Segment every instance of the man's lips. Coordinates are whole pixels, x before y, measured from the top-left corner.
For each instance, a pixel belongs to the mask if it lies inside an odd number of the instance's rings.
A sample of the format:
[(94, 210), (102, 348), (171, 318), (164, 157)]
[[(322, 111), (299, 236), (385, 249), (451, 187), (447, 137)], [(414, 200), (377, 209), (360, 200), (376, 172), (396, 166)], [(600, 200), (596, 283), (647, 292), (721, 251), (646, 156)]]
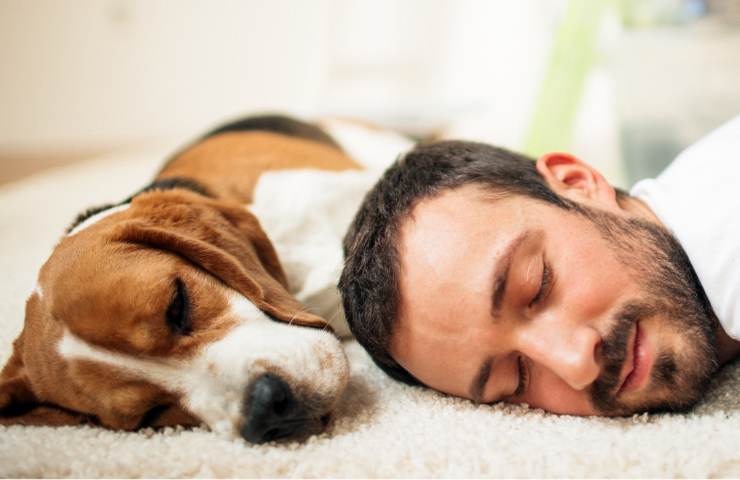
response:
[(640, 322), (637, 322), (628, 347), (624, 365), (622, 371), (622, 381), (619, 389), (617, 395), (627, 392), (638, 390), (646, 384), (653, 364), (653, 353), (650, 347), (645, 330), (641, 327)]

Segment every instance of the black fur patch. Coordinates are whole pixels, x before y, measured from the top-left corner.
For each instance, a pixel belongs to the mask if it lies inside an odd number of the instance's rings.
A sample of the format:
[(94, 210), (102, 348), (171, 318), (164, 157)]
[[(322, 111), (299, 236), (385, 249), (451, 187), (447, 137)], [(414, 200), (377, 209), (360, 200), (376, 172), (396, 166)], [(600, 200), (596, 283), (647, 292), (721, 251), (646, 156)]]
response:
[(204, 135), (200, 140), (203, 140), (221, 133), (248, 131), (264, 131), (278, 133), (314, 141), (325, 144), (334, 148), (341, 149), (334, 139), (320, 128), (314, 125), (288, 116), (276, 114), (267, 114), (249, 117), (228, 123), (217, 128)]
[(118, 204), (106, 204), (98, 206), (88, 208), (83, 212), (77, 215), (77, 216), (70, 226), (66, 227), (65, 234), (69, 234), (72, 230), (89, 218), (101, 212), (117, 206), (127, 202), (122, 202)]
[(186, 189), (204, 196), (212, 197), (212, 194), (203, 186), (194, 180), (182, 177), (172, 177), (155, 181), (144, 187), (134, 194), (119, 203), (113, 203), (92, 207), (79, 214), (72, 223), (65, 231), (67, 235), (76, 227), (89, 218), (99, 213), (112, 208), (130, 203), (134, 197), (146, 192), (157, 190), (169, 190), (177, 188)]
[(184, 177), (171, 177), (154, 181), (137, 192), (122, 202), (120, 204), (130, 203), (133, 198), (143, 193), (155, 190), (169, 190), (177, 188), (186, 189), (207, 197), (214, 197), (203, 185), (192, 179)]

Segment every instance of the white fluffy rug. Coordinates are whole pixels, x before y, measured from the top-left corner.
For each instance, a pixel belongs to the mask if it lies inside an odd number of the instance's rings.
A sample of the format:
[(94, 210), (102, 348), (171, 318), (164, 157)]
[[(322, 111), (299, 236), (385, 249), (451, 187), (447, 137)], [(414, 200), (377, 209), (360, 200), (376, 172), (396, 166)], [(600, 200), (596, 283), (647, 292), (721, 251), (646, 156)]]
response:
[[(687, 415), (644, 415), (622, 419), (579, 418), (552, 415), (519, 407), (478, 405), (425, 390), (403, 386), (384, 377), (355, 342), (345, 341), (352, 372), (349, 388), (328, 431), (305, 442), (253, 446), (240, 441), (225, 441), (203, 429), (188, 430), (174, 429), (125, 433), (93, 428), (0, 427), (0, 476), (47, 477), (379, 477), (740, 477), (740, 362), (725, 368), (717, 378), (704, 402)], [(11, 343), (21, 329), (24, 302), (35, 285), (36, 272), (67, 225), (84, 207), (121, 199), (148, 181), (166, 152), (156, 150), (116, 156), (53, 171), (0, 188), (0, 360), (4, 364), (10, 353)]]

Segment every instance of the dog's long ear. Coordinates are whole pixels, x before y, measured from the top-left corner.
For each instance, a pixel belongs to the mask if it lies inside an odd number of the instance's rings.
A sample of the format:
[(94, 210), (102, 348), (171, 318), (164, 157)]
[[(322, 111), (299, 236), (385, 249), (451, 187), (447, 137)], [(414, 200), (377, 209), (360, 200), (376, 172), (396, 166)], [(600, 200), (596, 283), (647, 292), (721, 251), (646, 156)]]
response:
[(0, 425), (42, 425), (53, 426), (76, 425), (88, 422), (90, 417), (49, 404), (42, 404), (34, 393), (22, 358), (23, 340), (23, 333), (13, 343), (13, 353), (0, 374)]
[(242, 206), (225, 201), (208, 199), (188, 192), (167, 191), (144, 195), (134, 200), (132, 206), (142, 211), (141, 215), (134, 214), (130, 220), (118, 225), (114, 240), (136, 243), (172, 252), (198, 265), (249, 299), (259, 308), (278, 320), (293, 324), (318, 328), (330, 329), (328, 323), (321, 318), (308, 312), (287, 290), (287, 282), (275, 251), (256, 218)]
[(249, 238), (253, 245), (264, 269), (269, 274), (288, 290), (289, 287), (287, 278), (280, 263), (276, 252), (272, 243), (267, 236), (255, 216), (247, 211), (243, 206), (224, 202), (219, 202), (217, 207), (223, 216), (233, 225)]

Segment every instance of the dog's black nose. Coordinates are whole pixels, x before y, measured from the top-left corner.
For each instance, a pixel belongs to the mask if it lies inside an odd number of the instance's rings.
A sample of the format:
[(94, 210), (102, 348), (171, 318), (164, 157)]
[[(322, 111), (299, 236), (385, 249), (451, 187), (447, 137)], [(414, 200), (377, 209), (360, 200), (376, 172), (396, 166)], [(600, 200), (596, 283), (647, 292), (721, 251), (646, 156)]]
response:
[(280, 378), (271, 374), (265, 374), (253, 382), (249, 389), (246, 401), (245, 421), (241, 429), (242, 436), (247, 440), (254, 443), (262, 443), (298, 433), (306, 426), (307, 420), (304, 410), (294, 397), (289, 386)]

